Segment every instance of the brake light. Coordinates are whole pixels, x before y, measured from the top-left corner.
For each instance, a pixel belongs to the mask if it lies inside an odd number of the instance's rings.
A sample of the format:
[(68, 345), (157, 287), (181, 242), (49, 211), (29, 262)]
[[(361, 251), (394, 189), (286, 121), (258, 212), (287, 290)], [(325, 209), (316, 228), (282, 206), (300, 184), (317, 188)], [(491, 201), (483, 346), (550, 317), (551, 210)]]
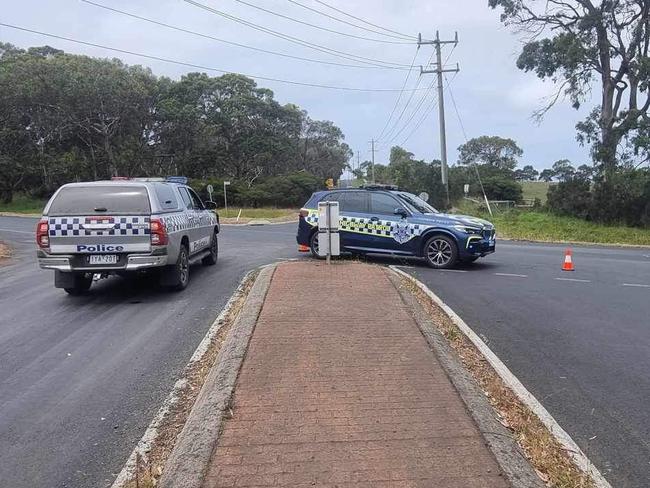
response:
[(47, 219), (41, 219), (37, 225), (36, 235), (36, 239), (37, 243), (40, 248), (48, 248), (50, 244), (49, 239), (49, 224)]
[(157, 218), (152, 218), (150, 221), (150, 233), (151, 245), (155, 246), (166, 245), (168, 242), (168, 236), (166, 228), (163, 221)]
[(306, 218), (309, 214), (309, 210), (304, 208), (301, 208), (299, 212), (299, 217)]

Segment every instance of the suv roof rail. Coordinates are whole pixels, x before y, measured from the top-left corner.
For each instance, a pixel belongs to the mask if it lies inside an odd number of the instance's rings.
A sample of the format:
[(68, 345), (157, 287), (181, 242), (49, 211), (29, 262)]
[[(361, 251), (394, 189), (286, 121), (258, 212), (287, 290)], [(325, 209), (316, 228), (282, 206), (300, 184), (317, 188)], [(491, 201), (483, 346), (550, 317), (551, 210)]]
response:
[(395, 185), (373, 184), (369, 184), (371, 185), (365, 185), (360, 187), (361, 189), (372, 190), (388, 190), (395, 191), (399, 190), (399, 187)]

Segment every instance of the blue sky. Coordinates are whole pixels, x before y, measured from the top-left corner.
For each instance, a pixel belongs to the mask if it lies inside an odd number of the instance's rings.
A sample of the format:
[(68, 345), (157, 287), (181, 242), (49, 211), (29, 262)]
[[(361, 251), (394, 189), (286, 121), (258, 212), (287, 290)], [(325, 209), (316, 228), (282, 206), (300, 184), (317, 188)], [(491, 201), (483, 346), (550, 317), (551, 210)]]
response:
[[(378, 25), (413, 35), (433, 36), (438, 29), (442, 38), (452, 38), (457, 30), (460, 42), (449, 58), (449, 66), (460, 63), (460, 74), (447, 76), (468, 136), (495, 135), (514, 138), (525, 152), (521, 162), (543, 169), (559, 159), (571, 159), (576, 166), (588, 161), (588, 151), (575, 142), (575, 123), (585, 117), (588, 110), (574, 111), (566, 100), (551, 110), (539, 125), (530, 116), (554, 90), (552, 83), (543, 83), (532, 74), (519, 71), (515, 65), (521, 41), (499, 22), (499, 13), (487, 8), (487, 0), (385, 0), (380, 2), (367, 0), (326, 0), (329, 4)], [(402, 88), (408, 70), (353, 68), (306, 62), (259, 53), (171, 30), (118, 14), (75, 0), (24, 0), (3, 6), (2, 22), (126, 50), (242, 73), (310, 83), (365, 88)], [(369, 159), (370, 139), (379, 137), (395, 104), (398, 92), (369, 93), (337, 91), (260, 80), (259, 85), (271, 88), (281, 103), (292, 102), (307, 110), (312, 118), (331, 120), (344, 130), (348, 144), (365, 159)], [(141, 16), (240, 43), (298, 56), (343, 63), (359, 64), (293, 44), (205, 11), (180, 0), (92, 0)], [(277, 17), (233, 0), (197, 0), (204, 4), (271, 29), (314, 43), (359, 56), (410, 65), (418, 48), (415, 44), (391, 44), (362, 40), (327, 32)], [(418, 90), (392, 133), (397, 133), (410, 120), (397, 137), (385, 137), (375, 158), (378, 163), (387, 162), (390, 145), (401, 144), (418, 158), (431, 159), (440, 157), (437, 110), (424, 111), (434, 100), (435, 90), (430, 90), (421, 106), (422, 110), (410, 118), (424, 92)], [(0, 40), (24, 47), (47, 44), (71, 52), (103, 57), (118, 57), (129, 63), (149, 66), (156, 74), (177, 78), (194, 69), (16, 31), (0, 26)], [(390, 38), (360, 30), (309, 11), (286, 0), (245, 0), (251, 4), (330, 29), (385, 40)], [(446, 95), (449, 162), (454, 163), (457, 157), (456, 148), (465, 140), (447, 91)], [(421, 46), (407, 86), (412, 88), (418, 82), (420, 64), (425, 64), (433, 52), (433, 46)], [(296, 0), (305, 5), (357, 24), (361, 23), (331, 10), (314, 0)], [(396, 111), (398, 116), (411, 93), (405, 91)], [(428, 87), (435, 78), (426, 74), (418, 87)], [(445, 47), (443, 58), (449, 55), (451, 47)]]

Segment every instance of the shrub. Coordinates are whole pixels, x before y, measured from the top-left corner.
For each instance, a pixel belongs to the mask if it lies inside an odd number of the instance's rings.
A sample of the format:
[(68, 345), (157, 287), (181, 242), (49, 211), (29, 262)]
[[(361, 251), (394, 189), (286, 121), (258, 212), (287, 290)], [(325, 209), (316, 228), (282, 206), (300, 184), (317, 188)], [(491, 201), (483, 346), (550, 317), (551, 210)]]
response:
[(592, 208), (592, 201), (589, 181), (580, 179), (571, 179), (554, 185), (549, 186), (547, 197), (547, 205), (551, 212), (561, 215), (573, 216), (583, 218), (589, 218)]

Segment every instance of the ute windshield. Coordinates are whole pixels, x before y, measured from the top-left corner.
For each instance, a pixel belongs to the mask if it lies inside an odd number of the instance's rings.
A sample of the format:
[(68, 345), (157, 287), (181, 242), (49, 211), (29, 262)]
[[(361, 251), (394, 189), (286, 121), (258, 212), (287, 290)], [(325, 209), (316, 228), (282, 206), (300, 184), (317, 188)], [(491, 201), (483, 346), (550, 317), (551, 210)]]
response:
[(433, 214), (440, 212), (430, 205), (425, 201), (419, 197), (410, 193), (402, 192), (395, 193), (400, 200), (401, 200), (414, 210), (420, 213), (427, 214)]

